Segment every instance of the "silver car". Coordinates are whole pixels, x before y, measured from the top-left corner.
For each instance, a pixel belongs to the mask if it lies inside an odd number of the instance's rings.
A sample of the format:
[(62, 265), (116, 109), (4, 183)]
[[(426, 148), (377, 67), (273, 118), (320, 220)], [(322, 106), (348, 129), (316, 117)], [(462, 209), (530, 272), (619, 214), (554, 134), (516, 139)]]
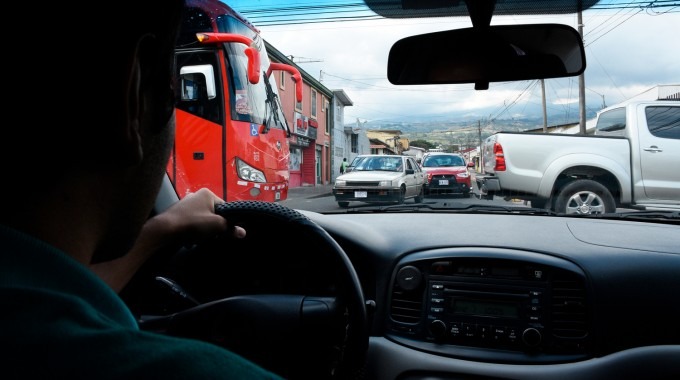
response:
[(424, 194), (424, 185), (426, 181), (426, 176), (413, 157), (400, 155), (360, 155), (355, 158), (351, 172), (338, 176), (332, 190), (339, 207), (348, 207), (350, 201), (355, 201), (377, 203), (402, 203), (407, 199), (413, 198), (416, 203), (422, 202)]

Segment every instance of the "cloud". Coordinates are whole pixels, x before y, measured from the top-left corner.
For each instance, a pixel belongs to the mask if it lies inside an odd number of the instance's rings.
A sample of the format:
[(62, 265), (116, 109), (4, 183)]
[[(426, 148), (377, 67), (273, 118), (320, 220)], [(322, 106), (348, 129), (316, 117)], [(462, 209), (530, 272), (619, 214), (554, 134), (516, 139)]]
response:
[[(354, 103), (353, 107), (346, 108), (347, 119), (392, 120), (407, 117), (447, 118), (451, 115), (472, 115), (481, 116), (499, 113), (506, 115), (531, 113), (541, 102), (541, 88), (530, 81), (511, 83), (492, 83), (489, 90), (475, 91), (472, 85), (394, 86), (386, 80), (387, 57), (392, 44), (402, 38), (412, 35), (471, 26), (467, 18), (440, 18), (361, 21), (283, 26), (260, 27), (263, 37), (284, 54), (321, 62), (298, 63), (300, 67), (319, 80), (330, 89), (343, 89)], [(680, 20), (680, 12), (656, 16), (635, 10), (626, 12), (604, 11), (586, 11), (583, 18), (586, 49), (587, 69), (584, 75), (587, 106), (593, 113), (604, 104), (611, 105), (641, 93), (658, 84), (680, 84), (680, 40), (673, 35)], [(578, 115), (578, 78), (545, 80), (547, 102), (552, 108), (552, 112), (560, 112), (570, 115)], [(533, 23), (553, 22), (576, 26), (576, 15), (555, 16), (499, 17), (492, 19), (492, 24)]]

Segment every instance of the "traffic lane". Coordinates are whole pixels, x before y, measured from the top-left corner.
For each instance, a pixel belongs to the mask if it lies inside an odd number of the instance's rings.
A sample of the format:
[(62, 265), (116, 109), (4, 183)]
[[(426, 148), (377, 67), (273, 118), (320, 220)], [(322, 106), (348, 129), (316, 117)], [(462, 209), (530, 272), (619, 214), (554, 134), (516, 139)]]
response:
[[(510, 200), (506, 200), (500, 197), (494, 197), (494, 199), (480, 199), (478, 194), (474, 193), (468, 197), (464, 197), (458, 194), (440, 195), (429, 195), (424, 197), (423, 203), (429, 203), (436, 204), (447, 203), (451, 204), (455, 203), (461, 206), (474, 205), (472, 204), (506, 206), (526, 206), (522, 201)], [(348, 210), (348, 208), (340, 207), (332, 194), (327, 195), (306, 197), (291, 197), (279, 203), (287, 207), (300, 210), (305, 210), (323, 213), (326, 212), (336, 212), (344, 210)], [(349, 205), (350, 209), (354, 207), (367, 207), (379, 205), (393, 205), (396, 203), (375, 203), (352, 201)], [(404, 206), (417, 204), (413, 198), (405, 201)]]

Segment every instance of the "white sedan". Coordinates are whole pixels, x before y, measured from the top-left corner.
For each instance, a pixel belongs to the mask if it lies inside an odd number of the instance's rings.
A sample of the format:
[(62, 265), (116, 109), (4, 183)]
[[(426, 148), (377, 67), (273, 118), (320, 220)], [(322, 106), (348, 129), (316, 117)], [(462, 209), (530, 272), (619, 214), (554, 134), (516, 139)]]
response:
[(426, 182), (426, 176), (413, 157), (400, 155), (360, 155), (353, 161), (357, 163), (349, 173), (341, 175), (336, 179), (333, 189), (334, 196), (340, 207), (348, 207), (350, 201), (378, 203), (402, 203), (407, 199), (413, 198), (416, 203), (422, 202), (424, 194), (424, 186)]

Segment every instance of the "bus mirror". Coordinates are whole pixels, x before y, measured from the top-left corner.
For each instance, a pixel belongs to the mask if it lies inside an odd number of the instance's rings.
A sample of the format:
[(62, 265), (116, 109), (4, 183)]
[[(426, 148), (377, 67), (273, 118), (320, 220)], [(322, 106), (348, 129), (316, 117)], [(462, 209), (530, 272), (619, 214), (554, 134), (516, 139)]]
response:
[(197, 33), (196, 36), (200, 42), (204, 44), (229, 43), (233, 42), (240, 43), (247, 45), (245, 53), (248, 58), (248, 79), (251, 84), (256, 84), (259, 82), (260, 76), (259, 76), (261, 64), (260, 54), (256, 47), (253, 46), (253, 41), (247, 37), (238, 34), (226, 33)]
[(297, 102), (302, 102), (302, 81), (300, 72), (293, 66), (291, 65), (280, 63), (272, 62), (269, 67), (267, 73), (268, 78), (273, 70), (280, 70), (285, 71), (291, 74), (295, 83), (296, 87), (296, 98)]
[(204, 99), (214, 99), (216, 96), (216, 88), (213, 65), (206, 64), (205, 65), (185, 66), (180, 69), (181, 93), (181, 101), (188, 101)]

